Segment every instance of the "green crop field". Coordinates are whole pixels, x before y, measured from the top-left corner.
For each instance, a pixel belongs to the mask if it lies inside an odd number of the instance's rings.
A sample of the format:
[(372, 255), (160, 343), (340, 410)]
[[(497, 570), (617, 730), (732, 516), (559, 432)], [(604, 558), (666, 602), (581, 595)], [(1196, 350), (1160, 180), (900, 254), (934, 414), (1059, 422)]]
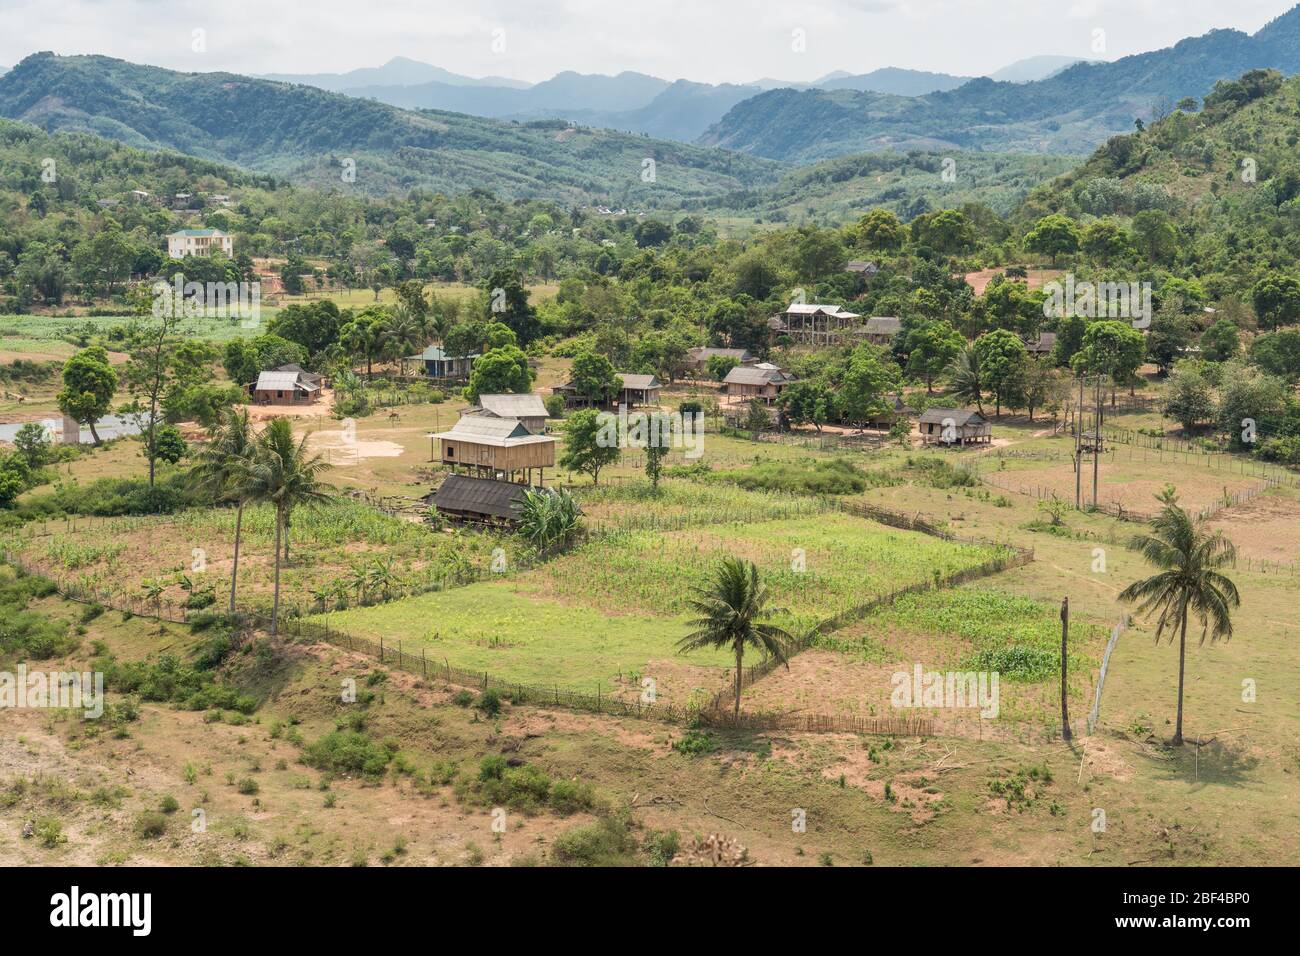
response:
[(641, 677), (653, 677), (659, 699), (682, 705), (698, 689), (711, 694), (719, 689), (732, 658), (726, 651), (700, 651), (678, 657), (674, 644), (688, 631), (685, 616), (621, 613), (545, 600), (525, 581), (480, 583), (367, 608), (355, 608), (327, 616), (331, 627), (396, 648), (462, 668), (485, 671), (502, 680), (592, 692), (599, 688), (612, 697), (641, 691)]
[(408, 651), (424, 651), (455, 666), (488, 671), (504, 679), (588, 689), (597, 681), (611, 681), (628, 672), (656, 676), (662, 693), (679, 702), (698, 685), (696, 667), (726, 667), (731, 659), (724, 653), (676, 658), (674, 643), (689, 632), (691, 588), (706, 584), (710, 571), (725, 555), (738, 555), (757, 562), (771, 591), (776, 620), (796, 635), (844, 609), (901, 586), (973, 567), (996, 555), (996, 548), (952, 543), (913, 532), (900, 531), (837, 513), (811, 517), (716, 525), (673, 532), (629, 531), (603, 535), (518, 577), (331, 614), (330, 626), (371, 640), (402, 641)]

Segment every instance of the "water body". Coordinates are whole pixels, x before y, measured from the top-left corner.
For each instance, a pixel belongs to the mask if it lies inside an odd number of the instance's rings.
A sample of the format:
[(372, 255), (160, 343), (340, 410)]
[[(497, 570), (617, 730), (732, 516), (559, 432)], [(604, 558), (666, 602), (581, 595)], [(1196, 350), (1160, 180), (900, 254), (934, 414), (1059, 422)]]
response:
[[(107, 416), (95, 422), (100, 439), (104, 440), (140, 434), (141, 429), (133, 420), (118, 416)], [(62, 419), (42, 419), (38, 422), (46, 431), (47, 438), (53, 442), (59, 442), (63, 426)], [(18, 432), (27, 422), (0, 424), (0, 441), (13, 442)], [(89, 443), (94, 440), (89, 427), (82, 426), (80, 430), (80, 443)]]

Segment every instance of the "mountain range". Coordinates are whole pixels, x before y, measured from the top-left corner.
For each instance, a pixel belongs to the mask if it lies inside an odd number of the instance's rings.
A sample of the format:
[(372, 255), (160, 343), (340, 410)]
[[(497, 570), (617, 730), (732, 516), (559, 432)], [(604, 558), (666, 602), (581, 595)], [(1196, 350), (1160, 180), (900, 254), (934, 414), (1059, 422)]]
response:
[[(769, 89), (842, 89), (910, 96), (955, 89), (973, 77), (889, 67), (858, 75), (838, 70), (808, 84), (766, 78), (743, 84), (712, 84), (683, 80), (671, 81), (628, 70), (615, 76), (567, 71), (536, 84), (496, 77), (474, 78), (399, 56), (380, 67), (359, 69), (337, 74), (269, 74), (260, 78), (305, 85), (375, 100), (408, 109), (433, 109), (494, 118), (523, 120), (553, 118), (687, 142), (694, 141), (736, 105)], [(1019, 80), (1040, 78), (1060, 69), (1074, 58), (1034, 57), (999, 70)]]
[(1136, 120), (1164, 116), (1181, 98), (1205, 96), (1218, 80), (1235, 78), (1252, 69), (1274, 68), (1288, 75), (1300, 71), (1300, 9), (1299, 5), (1251, 35), (1227, 28), (1180, 41), (1175, 46), (1104, 63), (1078, 62), (1044, 80), (1015, 83), (978, 78), (952, 90), (913, 97), (849, 90), (772, 90), (739, 103), (696, 142), (786, 161), (804, 162), (885, 149), (971, 149), (1016, 152), (1087, 152), (1110, 136), (1133, 129)]
[[(1168, 114), (1182, 99), (1204, 96), (1218, 80), (1269, 67), (1290, 75), (1300, 70), (1300, 6), (1251, 34), (1219, 29), (1157, 51), (1097, 64), (1046, 58), (1008, 68), (1011, 77), (1058, 70), (1046, 79), (1017, 82), (882, 69), (870, 74), (833, 73), (802, 89), (672, 82), (630, 71), (611, 77), (565, 73), (526, 88), (500, 86), (406, 59), (320, 81), (336, 84), (403, 79), (421, 82), (329, 91), (316, 86), (226, 73), (183, 73), (106, 57), (33, 54), (0, 77), (0, 115), (52, 130), (83, 130), (146, 150), (171, 150), (309, 184), (379, 193), (422, 188), (452, 192), (484, 187), (506, 198), (538, 197), (640, 208), (703, 208), (723, 196), (729, 207), (762, 215), (802, 216), (797, 190), (811, 187), (826, 193), (820, 206), (849, 212), (873, 202), (892, 201), (900, 211), (914, 210), (917, 195), (943, 202), (943, 192), (910, 190), (927, 175), (931, 160), (911, 161), (899, 183), (871, 164), (833, 164), (839, 158), (871, 153), (900, 154), (1085, 154), (1138, 119)], [(1011, 156), (982, 164), (979, 186), (1006, 203), (1054, 166), (1019, 163)], [(942, 82), (953, 86), (920, 95), (859, 89), (869, 84), (906, 91)], [(488, 97), (502, 117), (473, 116), (474, 97)], [(806, 179), (791, 176), (791, 166), (829, 163)], [(433, 90), (456, 109), (430, 109), (422, 97)], [(360, 93), (382, 89), (397, 105)]]
[(667, 204), (763, 184), (779, 175), (782, 165), (765, 159), (623, 133), (572, 126), (561, 119), (519, 123), (430, 110), (417, 112), (314, 88), (225, 73), (182, 73), (100, 56), (60, 56), (44, 52), (27, 57), (0, 80), (0, 115), (51, 131), (80, 130), (146, 149), (167, 149), (273, 174), (298, 182), (379, 194), (418, 187), (454, 193), (484, 187), (508, 198), (542, 196), (568, 202), (613, 201), (622, 204)]

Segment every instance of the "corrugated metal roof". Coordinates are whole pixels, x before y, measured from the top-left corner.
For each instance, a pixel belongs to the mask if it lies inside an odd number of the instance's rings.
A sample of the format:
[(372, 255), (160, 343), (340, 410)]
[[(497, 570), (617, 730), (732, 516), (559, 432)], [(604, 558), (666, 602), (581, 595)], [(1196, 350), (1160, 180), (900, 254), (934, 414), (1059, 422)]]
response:
[(624, 389), (646, 390), (661, 387), (661, 384), (654, 375), (623, 373), (618, 373), (622, 381)]
[(531, 434), (519, 420), (512, 418), (497, 418), (475, 415), (465, 415), (460, 418), (450, 431), (429, 434), (430, 438), (453, 440), (498, 447), (512, 447), (530, 443), (555, 442), (551, 437)]
[(274, 390), (279, 391), (299, 389), (306, 391), (315, 391), (317, 386), (301, 381), (299, 373), (294, 372), (274, 371), (264, 371), (259, 374), (255, 387), (258, 390)]
[(859, 314), (848, 312), (837, 305), (804, 303), (793, 303), (786, 309), (786, 314), (797, 315), (810, 315), (820, 312), (839, 318), (857, 318)]
[(441, 361), (450, 359), (473, 358), (479, 357), (477, 353), (473, 353), (463, 356), (448, 356), (441, 347), (430, 345), (418, 356), (421, 360), (428, 361)]
[(742, 362), (753, 360), (752, 354), (747, 350), (738, 348), (702, 347), (695, 347), (688, 350), (688, 354), (696, 361), (705, 361), (714, 356), (720, 356), (728, 358), (734, 358)]
[(955, 426), (978, 425), (987, 423), (987, 420), (976, 411), (972, 410), (945, 408), (930, 408), (920, 415), (919, 422), (925, 424), (944, 424), (945, 420), (951, 419)]
[(737, 366), (730, 370), (723, 380), (724, 384), (750, 385), (759, 386), (784, 383), (788, 380), (779, 369), (766, 369), (757, 367)]
[(506, 394), (480, 395), (477, 408), (502, 418), (549, 417), (542, 398), (533, 392), (525, 394)]

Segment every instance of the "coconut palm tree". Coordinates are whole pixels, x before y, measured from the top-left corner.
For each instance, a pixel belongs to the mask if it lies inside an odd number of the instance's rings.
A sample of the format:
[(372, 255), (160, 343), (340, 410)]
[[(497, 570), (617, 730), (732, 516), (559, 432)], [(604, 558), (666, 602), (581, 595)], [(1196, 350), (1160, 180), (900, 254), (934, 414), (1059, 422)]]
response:
[(209, 431), (209, 440), (197, 457), (188, 475), (193, 486), (206, 492), (217, 500), (233, 501), (236, 506), (236, 519), (233, 560), (229, 600), (229, 613), (234, 615), (236, 607), (236, 592), (242, 529), (242, 518), (248, 498), (241, 487), (254, 450), (254, 437), (247, 410), (231, 407), (222, 417), (217, 426)]
[(1134, 536), (1128, 545), (1160, 570), (1157, 574), (1130, 584), (1119, 596), (1124, 602), (1139, 602), (1138, 613), (1157, 612), (1156, 642), (1168, 629), (1171, 642), (1176, 628), (1179, 635), (1179, 666), (1177, 716), (1173, 744), (1180, 747), (1183, 742), (1183, 705), (1186, 635), (1189, 615), (1195, 615), (1202, 627), (1201, 645), (1208, 637), (1212, 643), (1232, 636), (1231, 609), (1240, 606), (1240, 598), (1235, 583), (1217, 570), (1235, 562), (1235, 546), (1219, 532), (1209, 533), (1202, 524), (1177, 504), (1177, 498), (1171, 489), (1159, 497), (1164, 507), (1152, 522), (1152, 534)]
[(677, 643), (679, 653), (707, 647), (719, 648), (730, 646), (735, 653), (735, 715), (739, 715), (742, 686), (743, 655), (746, 647), (753, 647), (780, 661), (785, 662), (792, 637), (786, 630), (765, 620), (779, 611), (768, 606), (770, 593), (761, 582), (756, 564), (733, 557), (723, 558), (710, 585), (692, 589), (696, 597), (687, 603), (701, 616), (688, 622), (695, 630)]
[(253, 455), (242, 484), (250, 501), (265, 502), (274, 506), (276, 519), (273, 610), (271, 632), (273, 636), (277, 633), (280, 597), (281, 548), (287, 516), (292, 509), (299, 506), (317, 506), (333, 497), (320, 480), (320, 474), (327, 466), (322, 457), (308, 455), (306, 436), (296, 441), (288, 418), (272, 418), (257, 438)]
[(985, 389), (978, 355), (972, 346), (966, 346), (960, 350), (948, 368), (948, 373), (952, 388), (952, 395), (966, 405), (974, 403), (982, 415), (982, 393)]

